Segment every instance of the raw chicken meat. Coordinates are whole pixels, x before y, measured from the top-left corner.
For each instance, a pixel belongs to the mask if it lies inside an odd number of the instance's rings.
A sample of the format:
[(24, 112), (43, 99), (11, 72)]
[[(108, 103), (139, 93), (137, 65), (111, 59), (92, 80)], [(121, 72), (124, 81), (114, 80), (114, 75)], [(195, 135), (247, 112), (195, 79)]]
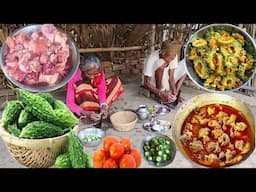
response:
[(43, 75), (42, 72), (39, 76), (39, 82), (42, 83), (44, 82), (50, 84), (48, 85), (53, 85), (58, 81), (59, 75), (58, 73), (54, 73), (53, 75)]
[(43, 34), (46, 38), (52, 42), (54, 41), (55, 36), (57, 32), (56, 27), (55, 29), (54, 25), (50, 24), (45, 24), (41, 27), (43, 28), (41, 29)]
[(22, 32), (15, 36), (11, 36), (7, 37), (6, 44), (6, 49), (4, 50), (4, 54), (5, 68), (11, 77), (20, 82), (26, 85), (33, 86), (49, 86), (53, 85), (57, 83), (66, 75), (69, 70), (70, 66), (67, 61), (69, 56), (69, 46), (67, 40), (67, 36), (63, 33), (57, 30), (54, 25), (50, 24), (44, 24), (39, 31), (36, 31), (30, 34), (25, 34)]

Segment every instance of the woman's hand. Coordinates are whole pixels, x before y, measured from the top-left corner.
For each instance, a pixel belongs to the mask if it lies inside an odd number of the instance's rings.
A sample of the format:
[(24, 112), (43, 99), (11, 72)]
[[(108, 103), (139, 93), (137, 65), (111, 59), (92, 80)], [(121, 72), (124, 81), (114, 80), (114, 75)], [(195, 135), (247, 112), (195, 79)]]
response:
[(103, 119), (106, 119), (108, 116), (109, 112), (108, 105), (105, 104), (101, 106), (101, 114)]
[(82, 110), (81, 115), (87, 117), (94, 122), (97, 121), (99, 121), (101, 118), (101, 114), (98, 114), (93, 111), (83, 111)]

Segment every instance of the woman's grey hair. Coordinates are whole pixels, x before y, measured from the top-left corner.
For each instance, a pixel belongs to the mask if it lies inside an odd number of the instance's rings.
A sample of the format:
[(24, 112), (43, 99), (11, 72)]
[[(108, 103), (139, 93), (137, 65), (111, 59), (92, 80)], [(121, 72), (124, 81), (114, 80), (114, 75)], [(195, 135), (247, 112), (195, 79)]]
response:
[(84, 66), (83, 64), (82, 66), (82, 70), (85, 71), (90, 69), (96, 67), (97, 69), (101, 67), (100, 59), (96, 56), (88, 56), (85, 60)]

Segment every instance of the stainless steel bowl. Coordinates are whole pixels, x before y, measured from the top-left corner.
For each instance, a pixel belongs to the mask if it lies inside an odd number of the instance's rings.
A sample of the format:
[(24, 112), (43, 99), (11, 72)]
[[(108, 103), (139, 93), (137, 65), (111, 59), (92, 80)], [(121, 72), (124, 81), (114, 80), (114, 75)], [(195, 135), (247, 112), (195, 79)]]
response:
[[(94, 147), (99, 145), (102, 141), (102, 140), (105, 136), (104, 130), (93, 127), (90, 127), (92, 128), (87, 128), (83, 129), (78, 132), (78, 137), (81, 142), (84, 146), (90, 147)], [(95, 141), (92, 141), (88, 142), (84, 141), (84, 138), (89, 135), (94, 135), (99, 137), (99, 139)]]
[[(71, 79), (78, 69), (80, 62), (80, 54), (78, 49), (74, 41), (71, 37), (69, 37), (71, 36), (61, 29), (56, 27), (57, 29), (58, 30), (66, 35), (68, 39), (68, 43), (70, 48), (70, 54), (67, 62), (69, 62), (71, 66), (67, 75), (60, 82), (55, 84), (51, 86), (30, 86), (23, 84), (12, 77), (11, 77), (5, 69), (4, 55), (4, 51), (7, 47), (6, 42), (4, 42), (1, 48), (0, 64), (5, 76), (15, 85), (19, 87), (28, 91), (35, 92), (46, 92), (53, 91), (64, 86)], [(34, 25), (29, 25), (21, 28), (14, 31), (10, 36), (15, 36), (22, 32), (26, 34), (33, 33), (31, 32), (37, 31), (41, 28), (42, 24), (36, 24)]]
[(231, 32), (235, 32), (239, 33), (243, 35), (245, 40), (245, 45), (244, 49), (253, 56), (253, 59), (256, 60), (256, 45), (254, 40), (246, 31), (239, 27), (234, 25), (228, 24), (212, 24), (204, 27), (200, 29), (192, 35), (185, 45), (184, 53), (185, 59), (185, 68), (188, 75), (193, 82), (199, 87), (206, 91), (219, 93), (222, 92), (228, 92), (237, 90), (241, 88), (245, 85), (251, 80), (255, 73), (255, 69), (252, 69), (251, 72), (250, 78), (246, 81), (240, 86), (236, 88), (228, 90), (222, 91), (211, 89), (208, 88), (203, 85), (203, 82), (196, 73), (193, 67), (193, 63), (192, 61), (188, 59), (189, 55), (189, 51), (192, 43), (191, 43), (194, 38), (197, 37), (202, 37), (204, 36), (206, 31), (210, 29), (216, 30), (218, 29), (222, 29)]

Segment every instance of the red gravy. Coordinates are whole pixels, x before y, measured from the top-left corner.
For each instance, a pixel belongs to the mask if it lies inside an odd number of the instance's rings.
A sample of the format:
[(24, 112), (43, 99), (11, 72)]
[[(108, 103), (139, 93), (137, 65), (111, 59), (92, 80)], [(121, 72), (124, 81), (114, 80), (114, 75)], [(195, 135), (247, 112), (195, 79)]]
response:
[[(229, 106), (221, 104), (210, 104), (198, 108), (191, 112), (185, 120), (182, 126), (181, 135), (185, 136), (182, 141), (183, 147), (187, 155), (195, 162), (201, 165), (214, 168), (230, 166), (234, 164), (238, 163), (248, 157), (248, 156), (252, 151), (254, 147), (254, 139), (252, 130), (246, 118), (242, 114), (241, 112)], [(218, 113), (223, 112), (225, 113)]]

